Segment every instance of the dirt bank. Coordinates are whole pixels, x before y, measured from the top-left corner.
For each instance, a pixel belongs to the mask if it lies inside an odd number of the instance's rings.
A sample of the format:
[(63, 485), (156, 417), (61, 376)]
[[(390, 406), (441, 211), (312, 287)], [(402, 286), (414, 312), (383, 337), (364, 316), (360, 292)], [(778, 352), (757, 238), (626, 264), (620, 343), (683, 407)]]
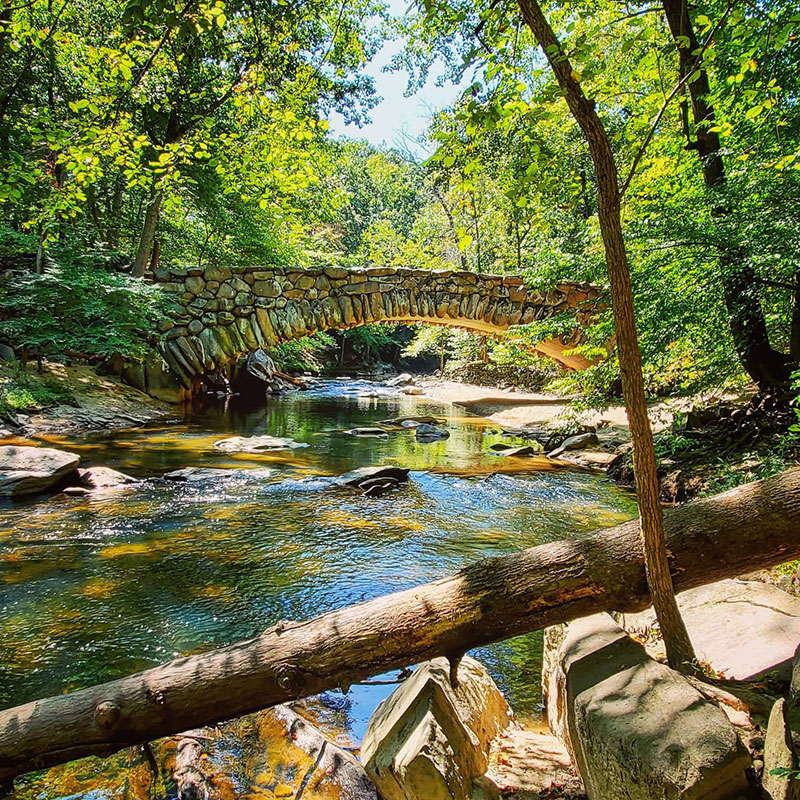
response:
[[(40, 411), (8, 413), (0, 417), (0, 437), (34, 437), (52, 434), (66, 434), (113, 430), (136, 427), (175, 411), (173, 407), (122, 383), (118, 378), (98, 374), (91, 366), (67, 366), (56, 363), (46, 363), (41, 375), (31, 366), (23, 377), (25, 385), (35, 388), (42, 383), (64, 397), (63, 402)], [(0, 381), (7, 386), (10, 380), (20, 380), (16, 367), (0, 368)]]

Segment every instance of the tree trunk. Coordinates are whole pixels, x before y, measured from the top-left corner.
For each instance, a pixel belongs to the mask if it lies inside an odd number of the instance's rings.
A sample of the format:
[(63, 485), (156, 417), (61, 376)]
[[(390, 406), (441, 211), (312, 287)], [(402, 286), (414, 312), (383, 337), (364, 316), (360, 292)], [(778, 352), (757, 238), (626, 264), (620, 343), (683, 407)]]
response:
[(459, 255), (459, 261), (462, 271), (467, 271), (468, 267), (465, 253), (461, 249), (459, 245), (459, 238), (452, 213), (450, 209), (447, 205), (444, 198), (434, 184), (431, 187), (431, 191), (440, 204), (445, 214), (448, 224), (456, 249), (456, 251)]
[[(0, 784), (9, 783), (16, 775), (93, 754), (108, 754), (124, 747), (245, 714), (276, 704), (332, 689), (443, 654), (454, 660), (470, 649), (604, 610), (640, 611), (650, 603), (638, 523), (633, 522), (479, 562), (450, 577), (335, 611), (304, 622), (281, 622), (253, 639), (203, 654), (190, 656), (110, 683), (33, 702), (0, 712)], [(665, 526), (676, 586), (683, 590), (800, 557), (800, 467), (780, 475), (668, 511)]]
[(131, 273), (134, 277), (143, 277), (150, 262), (152, 250), (163, 198), (163, 192), (157, 191), (151, 199), (147, 207), (141, 234)]
[(110, 247), (115, 248), (119, 246), (122, 223), (121, 219), (124, 202), (124, 188), (122, 180), (115, 181), (114, 190), (111, 199), (109, 212), (110, 222), (108, 229), (108, 243)]
[(637, 495), (648, 580), (655, 610), (664, 639), (670, 665), (681, 670), (692, 669), (696, 659), (675, 599), (665, 547), (659, 485), (653, 440), (647, 410), (628, 262), (621, 224), (619, 187), (617, 169), (609, 139), (592, 101), (586, 97), (570, 63), (536, 0), (518, 0), (523, 17), (547, 57), (572, 114), (582, 131), (589, 147), (596, 173), (599, 221), (604, 244), (611, 291), (623, 392), (632, 440)]
[[(724, 249), (719, 261), (720, 279), (735, 348), (742, 364), (747, 372), (760, 388), (769, 388), (787, 384), (791, 372), (790, 361), (787, 356), (771, 347), (766, 323), (753, 270), (745, 261), (742, 254), (734, 249)], [(688, 86), (695, 129), (693, 138), (686, 118), (683, 127), (689, 149), (696, 150), (700, 159), (705, 186), (714, 195), (712, 212), (720, 220), (730, 214), (730, 207), (721, 192), (727, 180), (719, 136), (713, 129), (715, 121), (715, 111), (709, 99), (711, 93), (708, 73), (703, 62), (698, 63), (698, 54), (702, 48), (696, 36), (685, 0), (662, 0), (668, 24), (678, 51), (680, 78), (695, 72), (697, 76)]]

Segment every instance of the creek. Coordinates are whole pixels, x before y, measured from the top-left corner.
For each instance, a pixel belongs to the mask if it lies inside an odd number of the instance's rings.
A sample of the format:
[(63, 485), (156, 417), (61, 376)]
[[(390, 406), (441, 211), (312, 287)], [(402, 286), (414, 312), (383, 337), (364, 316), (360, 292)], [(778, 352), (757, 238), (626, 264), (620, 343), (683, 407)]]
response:
[[(280, 619), (298, 620), (447, 575), (484, 556), (501, 554), (625, 521), (635, 514), (634, 496), (591, 473), (558, 467), (543, 457), (506, 458), (488, 452), (492, 442), (510, 442), (491, 421), (355, 380), (321, 381), (311, 390), (281, 396), (256, 409), (218, 404), (166, 423), (111, 435), (48, 439), (53, 445), (80, 453), (85, 465), (102, 464), (147, 480), (114, 492), (75, 498), (61, 495), (0, 506), (0, 706), (4, 707), (116, 678), (186, 654), (196, 653), (252, 636)], [(504, 642), (472, 653), (485, 663), (519, 717), (537, 716), (540, 706), (541, 633)], [(314, 702), (319, 718), (333, 720), (339, 733), (356, 746), (376, 705), (394, 685), (355, 685), (345, 694), (330, 691)], [(394, 464), (411, 468), (411, 480), (404, 488), (376, 498), (334, 485), (336, 475), (369, 464)], [(392, 431), (387, 438), (360, 438), (342, 432), (350, 427), (374, 425), (384, 418), (427, 413), (446, 418), (450, 439), (420, 444), (411, 430)], [(266, 434), (291, 438), (308, 446), (279, 452), (230, 454), (213, 447), (222, 437)], [(230, 472), (181, 483), (161, 479), (163, 473), (185, 467), (226, 468)], [(63, 796), (67, 789), (38, 786), (35, 796)]]

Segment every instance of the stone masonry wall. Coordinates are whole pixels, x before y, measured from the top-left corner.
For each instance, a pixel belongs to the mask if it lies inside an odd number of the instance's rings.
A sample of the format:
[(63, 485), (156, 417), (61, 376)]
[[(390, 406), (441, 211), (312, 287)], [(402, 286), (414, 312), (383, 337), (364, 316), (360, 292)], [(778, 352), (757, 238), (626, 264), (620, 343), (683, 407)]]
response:
[(176, 300), (175, 310), (158, 324), (163, 338), (160, 348), (163, 356), (184, 387), (190, 389), (201, 375), (223, 368), (247, 352), (311, 334), (316, 331), (382, 322), (423, 322), (453, 326), (481, 333), (496, 333), (516, 324), (526, 324), (569, 309), (578, 309), (580, 321), (592, 315), (601, 291), (591, 284), (565, 283), (543, 292), (529, 289), (520, 278), (476, 273), (385, 268), (350, 269), (335, 267), (301, 269), (268, 267), (211, 267), (191, 269), (158, 269), (155, 281)]

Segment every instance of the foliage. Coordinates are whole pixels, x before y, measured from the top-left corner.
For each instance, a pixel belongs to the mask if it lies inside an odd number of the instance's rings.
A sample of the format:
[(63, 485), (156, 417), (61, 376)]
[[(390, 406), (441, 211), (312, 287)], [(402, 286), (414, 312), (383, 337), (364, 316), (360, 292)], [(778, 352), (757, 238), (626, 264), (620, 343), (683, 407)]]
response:
[[(197, 0), (172, 7), (152, 0), (34, 0), (0, 9), (0, 258), (91, 254), (113, 268), (134, 261), (142, 248), (153, 264), (339, 264), (467, 270), (522, 275), (530, 284), (546, 289), (564, 279), (604, 283), (606, 273), (595, 199), (595, 174), (583, 139), (517, 11), (489, 0), (429, 0), (388, 22), (380, 0), (310, 0), (307, 4)], [(628, 180), (623, 211), (647, 387), (655, 395), (747, 381), (730, 332), (731, 312), (723, 288), (731, 261), (752, 276), (745, 296), (762, 309), (771, 342), (796, 362), (800, 359), (800, 16), (789, 0), (733, 6), (722, 0), (700, 0), (689, 15), (703, 48), (701, 65), (710, 77), (711, 132), (720, 136), (727, 183), (711, 196), (692, 142), (699, 130), (686, 110), (686, 86), (682, 87), (675, 41), (660, 5), (574, 0), (546, 9), (587, 92), (610, 134), (621, 181)], [(443, 67), (446, 79), (468, 75), (467, 88), (451, 108), (435, 113), (422, 143), (432, 156), (420, 164), (409, 154), (327, 136), (327, 117), (334, 109), (350, 120), (363, 122), (376, 101), (371, 81), (360, 70), (373, 57), (383, 36), (404, 38), (394, 65), (409, 70), (411, 88)], [(565, 314), (515, 330), (515, 339), (488, 346), (494, 363), (523, 364), (536, 340), (573, 330), (575, 314)], [(422, 327), (408, 351), (471, 361), (483, 355), (476, 337)], [(585, 406), (601, 406), (619, 390), (614, 358), (583, 374), (567, 376), (557, 386), (583, 394)], [(597, 354), (613, 336), (610, 308), (600, 314), (580, 352)], [(57, 350), (32, 316), (24, 332), (11, 326), (6, 335)], [(351, 353), (375, 353), (371, 334), (353, 331), (345, 335)]]
[(792, 402), (794, 406), (796, 414), (799, 422), (791, 427), (791, 431), (796, 435), (800, 434), (800, 371), (798, 371), (793, 374), (793, 382), (794, 398)]
[(74, 399), (67, 389), (57, 381), (49, 380), (35, 380), (21, 371), (14, 375), (0, 378), (0, 415), (12, 413), (30, 413), (58, 405), (74, 405)]
[(336, 343), (332, 336), (323, 332), (318, 332), (314, 335), (299, 338), (280, 344), (271, 351), (274, 359), (283, 369), (319, 372), (325, 365), (328, 355), (334, 350)]
[(89, 357), (107, 357), (122, 355), (132, 359), (141, 359), (147, 354), (150, 341), (154, 340), (156, 320), (163, 314), (165, 302), (156, 288), (138, 279), (108, 271), (102, 266), (68, 261), (60, 265), (53, 265), (44, 274), (18, 273), (7, 276), (0, 286), (0, 337), (15, 348), (28, 349), (40, 356), (71, 354)]

